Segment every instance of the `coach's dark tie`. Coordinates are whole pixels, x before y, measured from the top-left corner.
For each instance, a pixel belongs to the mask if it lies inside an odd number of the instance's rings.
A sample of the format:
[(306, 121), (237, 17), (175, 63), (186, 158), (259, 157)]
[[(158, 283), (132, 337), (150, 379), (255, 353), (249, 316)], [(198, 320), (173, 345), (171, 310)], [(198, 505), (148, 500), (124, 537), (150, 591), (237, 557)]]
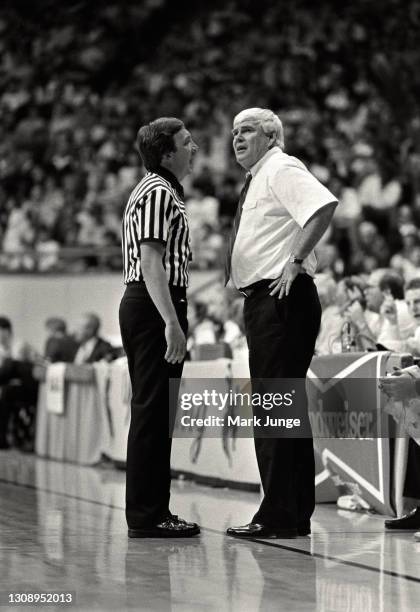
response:
[(245, 182), (241, 191), (239, 200), (231, 231), (229, 238), (228, 248), (226, 252), (225, 271), (225, 286), (229, 281), (231, 270), (231, 261), (233, 249), (239, 226), (242, 213), (242, 209), (248, 190), (252, 178), (252, 174), (248, 171)]

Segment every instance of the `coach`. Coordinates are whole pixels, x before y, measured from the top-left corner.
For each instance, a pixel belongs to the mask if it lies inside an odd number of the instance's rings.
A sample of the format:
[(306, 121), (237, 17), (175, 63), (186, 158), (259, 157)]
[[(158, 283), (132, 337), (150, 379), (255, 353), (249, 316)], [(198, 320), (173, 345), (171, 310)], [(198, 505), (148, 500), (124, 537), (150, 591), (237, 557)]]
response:
[[(252, 381), (267, 379), (305, 378), (311, 361), (320, 324), (321, 309), (313, 278), (316, 266), (316, 258), (313, 250), (330, 223), (338, 200), (307, 169), (301, 161), (284, 153), (283, 127), (280, 120), (271, 110), (252, 108), (241, 112), (235, 117), (233, 127), (233, 146), (237, 162), (248, 171), (235, 219), (226, 262), (226, 277), (245, 295), (244, 312), (245, 329), (249, 348), (249, 362)], [(315, 506), (313, 441), (310, 434), (305, 438), (255, 437), (255, 447), (264, 496), (259, 509), (249, 524), (227, 529), (228, 535), (239, 537), (291, 537), (310, 534), (310, 518)], [(307, 416), (305, 392), (304, 412)]]
[(148, 172), (131, 193), (124, 213), (122, 230), (125, 292), (120, 305), (119, 315), (122, 340), (127, 357), (132, 388), (131, 419), (128, 437), (126, 487), (126, 515), (129, 537), (183, 537), (196, 535), (200, 531), (198, 525), (180, 519), (169, 511), (171, 439), (169, 433), (169, 379), (180, 379), (186, 350), (187, 316), (186, 293), (190, 255), (189, 234), (183, 199), (183, 189), (180, 183), (191, 170), (192, 159), (198, 148), (182, 122), (175, 118), (160, 118), (140, 128), (137, 138), (137, 147)]

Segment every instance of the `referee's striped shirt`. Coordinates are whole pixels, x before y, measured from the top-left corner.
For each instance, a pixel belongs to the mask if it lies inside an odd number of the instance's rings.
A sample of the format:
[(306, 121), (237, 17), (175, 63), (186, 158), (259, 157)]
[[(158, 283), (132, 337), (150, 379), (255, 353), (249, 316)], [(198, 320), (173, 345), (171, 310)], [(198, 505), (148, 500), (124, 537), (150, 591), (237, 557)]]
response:
[(169, 286), (188, 287), (188, 272), (191, 255), (188, 224), (183, 199), (183, 188), (172, 173), (163, 167), (155, 172), (148, 172), (132, 191), (125, 209), (122, 224), (122, 241), (124, 272), (124, 284), (143, 280), (141, 267), (140, 244), (146, 242), (158, 242), (165, 245), (163, 264), (165, 268)]

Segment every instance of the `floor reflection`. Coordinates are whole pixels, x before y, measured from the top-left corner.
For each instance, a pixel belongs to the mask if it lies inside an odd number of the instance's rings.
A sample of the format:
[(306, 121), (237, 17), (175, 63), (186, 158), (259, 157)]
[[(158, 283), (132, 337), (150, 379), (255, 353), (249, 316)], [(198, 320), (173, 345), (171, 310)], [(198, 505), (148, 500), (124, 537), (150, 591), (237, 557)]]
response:
[(382, 517), (336, 510), (333, 506), (318, 506), (314, 518), (312, 536), (293, 540), (245, 541), (228, 538), (223, 534), (228, 525), (248, 520), (258, 501), (257, 495), (219, 489), (215, 490), (183, 482), (173, 483), (172, 508), (176, 512), (203, 525), (202, 536), (189, 540), (128, 539), (124, 514), (124, 474), (109, 470), (73, 466), (3, 452), (0, 456), (0, 564), (0, 590), (76, 591), (77, 609), (152, 610), (228, 610), (269, 612), (281, 609), (289, 610), (367, 612), (420, 609), (420, 543), (414, 542), (410, 534), (384, 532)]

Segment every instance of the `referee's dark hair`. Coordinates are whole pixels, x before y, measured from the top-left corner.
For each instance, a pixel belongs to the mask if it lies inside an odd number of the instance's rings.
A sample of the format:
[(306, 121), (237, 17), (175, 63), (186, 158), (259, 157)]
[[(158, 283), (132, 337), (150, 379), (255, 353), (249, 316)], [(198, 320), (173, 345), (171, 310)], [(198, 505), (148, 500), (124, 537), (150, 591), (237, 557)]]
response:
[(176, 151), (173, 136), (185, 127), (183, 122), (177, 118), (167, 117), (163, 117), (155, 120), (146, 125), (142, 126), (137, 133), (136, 146), (139, 153), (147, 170), (154, 171), (160, 167), (163, 155)]

